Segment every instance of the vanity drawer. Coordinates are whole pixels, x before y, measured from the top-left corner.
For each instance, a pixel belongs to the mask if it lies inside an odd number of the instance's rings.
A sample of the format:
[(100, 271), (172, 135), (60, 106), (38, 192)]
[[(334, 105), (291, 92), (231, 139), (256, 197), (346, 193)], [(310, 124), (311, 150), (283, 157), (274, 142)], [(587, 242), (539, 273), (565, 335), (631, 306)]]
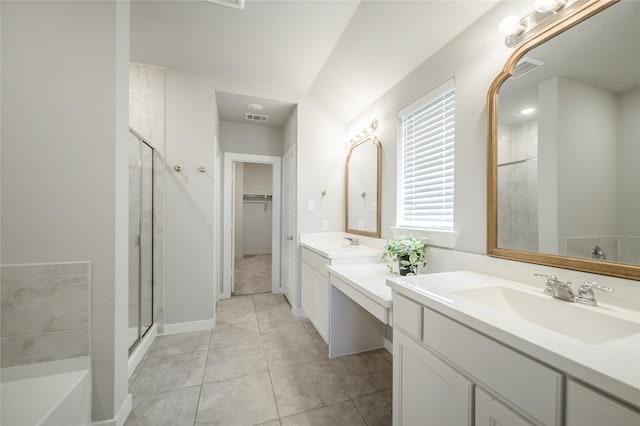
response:
[(325, 266), (330, 264), (329, 259), (322, 256), (307, 249), (303, 248), (301, 256), (302, 258), (302, 262), (306, 263), (314, 269), (323, 275), (328, 277), (328, 272)]
[(393, 313), (394, 327), (398, 326), (409, 335), (417, 340), (421, 340), (422, 336), (422, 306), (417, 303), (410, 300), (397, 293), (393, 292)]
[(446, 359), (473, 377), (476, 382), (498, 394), (501, 400), (508, 402), (520, 411), (544, 425), (560, 425), (562, 416), (561, 402), (562, 392), (562, 375), (554, 371), (429, 309), (424, 307), (423, 342)]

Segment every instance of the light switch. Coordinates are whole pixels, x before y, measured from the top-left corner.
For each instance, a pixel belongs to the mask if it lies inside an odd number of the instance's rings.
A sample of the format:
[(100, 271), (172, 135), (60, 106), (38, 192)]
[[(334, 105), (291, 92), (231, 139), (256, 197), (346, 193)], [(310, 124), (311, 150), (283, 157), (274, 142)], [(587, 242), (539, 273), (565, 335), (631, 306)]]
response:
[(322, 223), (322, 231), (328, 231), (329, 229), (329, 221), (327, 220), (323, 220)]
[(308, 211), (314, 211), (315, 209), (315, 204), (314, 200), (308, 200)]

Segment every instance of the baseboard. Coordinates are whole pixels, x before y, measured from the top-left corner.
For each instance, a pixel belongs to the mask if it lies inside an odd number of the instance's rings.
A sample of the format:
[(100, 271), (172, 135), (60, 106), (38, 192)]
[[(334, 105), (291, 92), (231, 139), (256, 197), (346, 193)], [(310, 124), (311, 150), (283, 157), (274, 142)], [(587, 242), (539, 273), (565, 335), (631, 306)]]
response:
[(295, 317), (303, 317), (303, 310), (300, 308), (292, 307), (292, 312)]
[(390, 341), (386, 339), (384, 339), (384, 347), (389, 353), (393, 354), (393, 343)]
[(155, 323), (149, 330), (135, 349), (133, 353), (129, 356), (128, 365), (128, 375), (130, 378), (133, 373), (150, 348), (158, 333), (158, 329)]
[(115, 417), (112, 419), (96, 422), (92, 422), (92, 426), (123, 426), (130, 413), (132, 409), (132, 394), (128, 394), (117, 413)]
[(211, 329), (215, 327), (216, 323), (215, 319), (210, 319), (204, 320), (167, 324), (165, 322), (163, 333), (161, 334), (165, 335), (179, 333), (184, 332), (204, 330)]

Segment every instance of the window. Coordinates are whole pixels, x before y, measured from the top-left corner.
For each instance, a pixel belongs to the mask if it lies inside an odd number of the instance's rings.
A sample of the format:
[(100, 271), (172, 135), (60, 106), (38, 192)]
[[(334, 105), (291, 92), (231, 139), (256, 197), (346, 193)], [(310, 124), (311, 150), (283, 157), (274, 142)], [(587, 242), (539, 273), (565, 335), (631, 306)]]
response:
[(399, 146), (398, 167), (399, 171), (398, 194), (399, 198), (397, 220), (399, 227), (445, 231), (454, 231), (454, 150), (455, 128), (455, 82), (451, 80), (399, 112)]

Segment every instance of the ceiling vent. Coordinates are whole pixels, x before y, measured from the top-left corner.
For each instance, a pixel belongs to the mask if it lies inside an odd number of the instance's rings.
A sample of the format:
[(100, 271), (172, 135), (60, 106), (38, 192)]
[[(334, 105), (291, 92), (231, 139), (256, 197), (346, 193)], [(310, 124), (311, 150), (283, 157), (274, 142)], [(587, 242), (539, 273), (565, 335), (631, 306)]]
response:
[(268, 122), (270, 116), (266, 115), (251, 113), (245, 113), (245, 119), (249, 121), (261, 122), (264, 123)]
[(516, 66), (513, 74), (511, 78), (516, 79), (521, 77), (537, 68), (543, 66), (546, 62), (529, 57), (525, 57), (520, 60)]

